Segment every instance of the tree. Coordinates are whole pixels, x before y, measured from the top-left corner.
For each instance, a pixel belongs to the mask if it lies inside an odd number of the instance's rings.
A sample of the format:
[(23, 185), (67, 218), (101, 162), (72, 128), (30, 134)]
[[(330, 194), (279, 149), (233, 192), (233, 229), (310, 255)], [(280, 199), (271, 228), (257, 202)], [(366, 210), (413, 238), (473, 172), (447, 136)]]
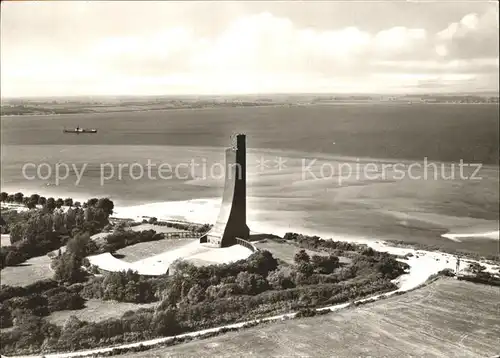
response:
[(197, 284), (195, 284), (189, 291), (186, 298), (189, 303), (194, 304), (204, 301), (205, 297), (205, 291), (201, 285)]
[(295, 241), (298, 239), (299, 235), (300, 234), (288, 232), (283, 236), (284, 240), (288, 240)]
[(74, 255), (79, 259), (82, 259), (96, 251), (97, 247), (95, 243), (91, 240), (89, 235), (85, 233), (86, 234), (79, 234), (70, 239), (67, 244), (67, 252)]
[(40, 196), (38, 200), (38, 205), (44, 206), (46, 204), (47, 200), (45, 197), (41, 196)]
[(212, 227), (212, 225), (210, 224), (204, 224), (200, 226), (195, 230), (199, 233), (204, 233), (209, 231)]
[(156, 311), (154, 315), (152, 320), (151, 325), (155, 334), (161, 336), (170, 336), (175, 335), (181, 332), (181, 328), (177, 319), (176, 318), (176, 308), (169, 307), (162, 311)]
[(79, 201), (75, 201), (74, 204), (74, 205), (76, 208), (80, 208), (81, 207), (81, 203)]
[(123, 287), (124, 295), (123, 300), (127, 302), (131, 302), (135, 303), (140, 301), (140, 285), (138, 281), (132, 280), (128, 280), (130, 281), (126, 282), (124, 289)]
[(473, 273), (476, 274), (483, 273), (481, 272), (485, 271), (486, 267), (476, 262), (470, 264), (468, 270)]
[(48, 295), (48, 305), (49, 311), (73, 310), (80, 309), (84, 307), (85, 300), (77, 293), (72, 293), (68, 291), (62, 291), (64, 292), (57, 293), (53, 295)]
[(76, 331), (84, 325), (84, 323), (78, 319), (75, 315), (71, 315), (66, 321), (63, 326), (63, 332), (74, 332)]
[(45, 205), (46, 207), (49, 211), (53, 211), (56, 207), (56, 203), (54, 198), (50, 197), (51, 198), (48, 198)]
[(59, 198), (58, 198), (55, 203), (57, 208), (61, 208), (64, 204), (64, 203), (63, 199)]
[(64, 205), (67, 206), (71, 207), (72, 205), (73, 207), (73, 199), (71, 198), (66, 198), (64, 201)]
[(49, 213), (44, 213), (40, 211), (35, 211), (28, 220), (26, 224), (27, 225), (25, 233), (25, 237), (27, 242), (31, 245), (35, 246), (39, 245), (43, 241), (52, 241), (54, 238), (52, 234), (53, 232), (53, 216)]
[(15, 247), (13, 247), (13, 248), (9, 250), (5, 258), (5, 265), (8, 266), (13, 266), (18, 264), (22, 262), (26, 259), (22, 252), (20, 251)]
[(122, 272), (109, 272), (105, 277), (103, 281), (102, 286), (104, 288), (104, 292), (103, 298), (106, 300), (112, 300), (123, 301), (124, 297), (124, 288), (125, 278)]
[(106, 214), (108, 216), (113, 214), (114, 204), (109, 198), (102, 198), (98, 200), (96, 207), (102, 209)]
[(290, 270), (286, 270), (283, 268), (278, 268), (268, 274), (267, 279), (271, 287), (278, 290), (292, 288), (295, 286), (292, 278)]
[(91, 207), (96, 206), (97, 202), (98, 204), (98, 199), (96, 198), (92, 198), (88, 200), (86, 204), (87, 204), (88, 207)]
[(89, 226), (89, 232), (93, 233), (97, 232), (109, 223), (108, 216), (103, 209), (94, 207), (89, 205), (85, 210), (84, 215), (84, 220)]
[(14, 202), (21, 204), (23, 203), (24, 194), (20, 192), (19, 192), (15, 194), (14, 195)]
[(77, 227), (82, 227), (84, 223), (85, 219), (84, 210), (81, 208), (77, 208), (75, 211), (75, 223)]
[(20, 222), (14, 224), (10, 230), (10, 238), (11, 244), (15, 244), (17, 242), (21, 241), (24, 237), (26, 229), (26, 225)]
[(310, 261), (310, 257), (304, 249), (303, 249), (296, 253), (296, 254), (294, 258), (294, 262), (298, 265), (302, 264), (303, 263), (309, 263)]
[(8, 195), (7, 200), (7, 202), (11, 203), (15, 201), (14, 199), (14, 195), (13, 194), (9, 194), (11, 195)]
[(298, 264), (297, 265), (297, 271), (303, 274), (307, 277), (311, 276), (314, 272), (314, 268), (312, 264), (311, 263), (302, 261)]
[(33, 201), (30, 199), (28, 199), (26, 205), (29, 208), (27, 209), (32, 209), (36, 208), (36, 206), (37, 202)]
[(74, 254), (69, 252), (65, 252), (62, 256), (57, 259), (57, 263), (55, 269), (55, 279), (62, 282), (73, 283), (82, 281), (85, 275), (81, 268), (82, 261)]
[(29, 201), (35, 204), (33, 205), (37, 205), (40, 199), (40, 195), (36, 194), (32, 194), (29, 199), (31, 200)]
[(267, 281), (261, 276), (257, 274), (250, 273), (243, 271), (237, 275), (236, 280), (237, 285), (238, 285), (243, 293), (253, 295), (260, 293), (264, 291), (268, 288)]
[(85, 328), (87, 322), (81, 322), (75, 315), (71, 315), (66, 321), (61, 330), (61, 334), (59, 338), (59, 346), (63, 347), (68, 350), (73, 350), (75, 349), (73, 341), (75, 340), (76, 332), (81, 332), (81, 330)]
[(123, 232), (127, 229), (128, 225), (125, 221), (121, 221), (116, 224), (115, 231), (119, 232)]
[(278, 267), (278, 263), (276, 259), (272, 255), (269, 251), (265, 250), (260, 250), (253, 253), (247, 260), (247, 271), (249, 272), (258, 274), (264, 277), (266, 277), (269, 272), (274, 270)]
[(154, 224), (158, 222), (156, 221), (158, 221), (156, 217), (151, 217), (148, 222), (150, 224)]
[(64, 223), (64, 214), (63, 214), (59, 212), (55, 212), (53, 215), (54, 231), (58, 233), (65, 233), (66, 231), (66, 229)]
[(5, 192), (1, 192), (0, 195), (0, 201), (2, 202), (6, 202), (8, 197), (8, 193)]
[(362, 251), (362, 255), (369, 256), (373, 256), (375, 255), (375, 251), (370, 247), (367, 248)]
[(404, 273), (404, 269), (409, 266), (405, 263), (401, 263), (388, 255), (383, 255), (382, 257), (376, 265), (376, 267), (380, 273), (381, 273), (387, 278), (392, 279), (397, 277)]
[(311, 263), (314, 269), (315, 270), (319, 273), (324, 274), (331, 274), (340, 265), (339, 262), (339, 258), (333, 255), (326, 256), (314, 255), (313, 255), (311, 259)]
[(76, 210), (70, 207), (64, 215), (64, 225), (66, 229), (67, 232), (71, 233), (73, 229), (76, 225)]

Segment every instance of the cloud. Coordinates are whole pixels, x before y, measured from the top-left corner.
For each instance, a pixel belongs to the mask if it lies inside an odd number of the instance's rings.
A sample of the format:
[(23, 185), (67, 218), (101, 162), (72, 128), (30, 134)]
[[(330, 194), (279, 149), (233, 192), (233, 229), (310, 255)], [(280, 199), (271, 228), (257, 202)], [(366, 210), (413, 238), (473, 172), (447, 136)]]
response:
[[(344, 75), (358, 75), (369, 67), (368, 58), (411, 58), (420, 57), (419, 53), (426, 42), (426, 31), (422, 29), (409, 29), (402, 27), (395, 27), (372, 34), (362, 31), (355, 27), (348, 27), (343, 29), (322, 31), (311, 28), (296, 28), (289, 19), (277, 17), (269, 13), (262, 13), (233, 21), (224, 32), (213, 38), (196, 38), (187, 29), (174, 29), (175, 36), (159, 36), (155, 34), (141, 39), (135, 38), (123, 38), (105, 39), (98, 47), (98, 53), (106, 54), (108, 62), (127, 72), (138, 70), (142, 74), (157, 69), (159, 75), (179, 71), (191, 71), (198, 73), (214, 74), (231, 76), (244, 73), (289, 74), (305, 73), (327, 75), (337, 75), (342, 71)], [(135, 67), (134, 62), (141, 65)]]
[(483, 58), (488, 57), (497, 58), (499, 54), (499, 34), (498, 7), (492, 7), (490, 10), (482, 14), (472, 13), (465, 15), (460, 21), (452, 23), (436, 35), (436, 39), (442, 56), (449, 58), (460, 59)]
[(498, 72), (498, 58), (483, 58), (479, 59), (471, 59), (467, 60), (461, 59), (444, 61), (442, 60), (435, 60), (415, 61), (411, 60), (407, 61), (376, 61), (372, 62), (373, 67), (378, 71), (387, 72), (412, 73), (424, 72), (431, 74), (472, 74), (485, 74)]
[(459, 21), (444, 25), (437, 33), (424, 28), (396, 26), (371, 32), (355, 26), (329, 29), (299, 26), (290, 19), (265, 12), (238, 17), (217, 33), (201, 34), (189, 26), (165, 26), (134, 34), (105, 36), (83, 42), (70, 51), (54, 44), (44, 43), (40, 46), (11, 43), (2, 53), (2, 93), (30, 93), (42, 90), (66, 94), (102, 93), (106, 94), (123, 93), (142, 94), (185, 93), (286, 92), (363, 92), (392, 90), (403, 91), (414, 88), (442, 88), (448, 90), (454, 86), (458, 89), (461, 85), (498, 88), (498, 84), (487, 76), (498, 74), (498, 9), (493, 9), (481, 14), (471, 13), (462, 17)]

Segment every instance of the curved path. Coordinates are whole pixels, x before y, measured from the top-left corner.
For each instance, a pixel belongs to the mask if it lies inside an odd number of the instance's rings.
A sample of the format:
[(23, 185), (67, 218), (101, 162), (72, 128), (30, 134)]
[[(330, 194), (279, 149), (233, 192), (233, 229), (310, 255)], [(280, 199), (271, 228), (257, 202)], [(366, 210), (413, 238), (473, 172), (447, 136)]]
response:
[(242, 245), (235, 245), (223, 248), (216, 248), (207, 244), (201, 244), (195, 241), (183, 246), (134, 262), (126, 262), (115, 257), (108, 252), (101, 254), (87, 257), (90, 263), (105, 271), (111, 272), (115, 272), (131, 270), (136, 271), (141, 275), (154, 276), (162, 275), (168, 272), (170, 265), (178, 259), (182, 258), (187, 261), (199, 262), (203, 262), (207, 264), (223, 264), (245, 259), (252, 254), (252, 250)]

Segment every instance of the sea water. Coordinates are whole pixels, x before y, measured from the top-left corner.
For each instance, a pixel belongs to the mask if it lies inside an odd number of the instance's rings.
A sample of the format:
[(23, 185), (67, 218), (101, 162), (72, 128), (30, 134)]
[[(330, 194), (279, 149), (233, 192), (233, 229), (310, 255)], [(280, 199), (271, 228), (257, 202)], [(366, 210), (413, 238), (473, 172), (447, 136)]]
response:
[[(250, 228), (256, 232), (270, 231), (281, 234), (290, 230), (330, 237), (359, 238), (367, 240), (391, 239), (464, 249), (490, 255), (498, 249), (498, 143), (498, 107), (493, 105), (327, 105), (323, 106), (205, 109), (48, 116), (2, 117), (2, 191), (32, 193), (79, 199), (108, 196), (116, 203), (118, 215), (168, 217), (209, 223), (215, 221), (223, 188), (223, 149), (230, 144), (231, 135), (238, 132), (247, 133), (248, 219)], [(78, 135), (62, 134), (62, 128), (77, 126), (98, 128), (98, 134)], [(158, 167), (163, 164), (163, 178), (159, 176)], [(400, 168), (405, 175), (400, 176), (395, 168)]]

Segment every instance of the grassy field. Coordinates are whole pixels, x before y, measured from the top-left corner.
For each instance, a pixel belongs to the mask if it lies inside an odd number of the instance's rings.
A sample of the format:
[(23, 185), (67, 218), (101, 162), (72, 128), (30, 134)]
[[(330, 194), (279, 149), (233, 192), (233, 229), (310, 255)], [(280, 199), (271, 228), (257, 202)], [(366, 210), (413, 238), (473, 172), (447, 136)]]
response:
[(160, 254), (166, 251), (175, 249), (191, 243), (198, 240), (196, 239), (164, 239), (156, 241), (145, 242), (129, 246), (119, 250), (115, 254), (115, 256), (127, 262), (135, 262), (153, 256)]
[(147, 224), (142, 224), (140, 225), (131, 227), (131, 230), (136, 231), (153, 230), (159, 233), (180, 232), (186, 230), (183, 230), (171, 227), (161, 225)]
[(500, 334), (499, 298), (500, 292), (499, 288), (448, 279), (441, 279), (426, 287), (401, 296), (397, 296), (381, 301), (323, 316), (286, 321), (256, 327), (211, 338), (170, 347), (125, 355), (129, 357), (194, 357), (203, 352), (203, 356), (212, 357), (234, 357), (238, 356), (269, 357), (327, 357), (410, 357), (489, 357), (499, 353), (498, 338)]
[(137, 310), (141, 308), (148, 308), (153, 307), (157, 304), (157, 302), (145, 304), (137, 304), (124, 302), (106, 301), (91, 299), (86, 302), (86, 308), (79, 310), (71, 310), (54, 312), (46, 319), (52, 323), (62, 326), (70, 316), (76, 316), (78, 319), (93, 322), (105, 320), (111, 318), (119, 318), (126, 312), (130, 310)]
[(54, 277), (53, 276), (53, 272), (50, 268), (51, 259), (47, 255), (32, 258), (16, 266), (10, 266), (3, 268), (0, 272), (1, 283), (6, 285), (15, 286), (25, 286), (40, 280)]
[[(147, 258), (151, 256), (157, 255), (169, 250), (175, 249), (195, 241), (191, 239), (179, 239), (173, 238), (171, 239), (166, 239), (157, 241), (140, 243), (126, 247), (117, 251), (115, 256), (127, 262), (133, 262)], [(138, 232), (148, 230), (153, 230), (159, 233), (181, 232), (182, 230), (170, 227), (150, 224), (142, 224), (140, 225), (131, 227), (131, 230)]]
[[(292, 243), (284, 242), (283, 243), (272, 240), (265, 240), (265, 241), (254, 243), (256, 247), (263, 250), (267, 250), (271, 252), (275, 258), (279, 259), (289, 264), (294, 264), (294, 257), (297, 252), (302, 249)], [(328, 253), (319, 251), (305, 250), (309, 256), (316, 255), (328, 255)], [(345, 263), (349, 263), (351, 260), (348, 258), (343, 257), (339, 257), (340, 262)]]

